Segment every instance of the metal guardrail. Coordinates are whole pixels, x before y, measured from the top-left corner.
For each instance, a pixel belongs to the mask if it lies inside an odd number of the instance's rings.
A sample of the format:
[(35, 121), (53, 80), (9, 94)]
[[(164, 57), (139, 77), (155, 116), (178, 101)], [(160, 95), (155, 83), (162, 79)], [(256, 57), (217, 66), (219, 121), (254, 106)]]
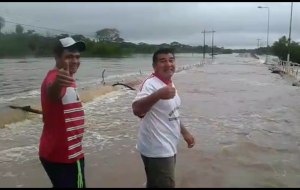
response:
[(279, 60), (277, 64), (278, 69), (279, 69), (285, 73), (294, 77), (297, 78), (299, 73), (300, 64), (291, 62), (290, 63), (289, 65), (287, 61)]

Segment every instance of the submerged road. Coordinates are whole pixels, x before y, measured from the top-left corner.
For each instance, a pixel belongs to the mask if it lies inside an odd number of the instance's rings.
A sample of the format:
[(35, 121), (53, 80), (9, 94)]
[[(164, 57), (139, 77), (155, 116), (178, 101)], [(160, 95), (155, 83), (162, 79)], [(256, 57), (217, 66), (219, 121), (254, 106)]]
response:
[[(187, 149), (185, 144), (181, 141), (178, 155), (176, 173), (176, 179), (177, 187), (299, 187), (300, 164), (299, 159), (299, 131), (300, 115), (299, 89), (291, 86), (290, 82), (283, 80), (279, 75), (271, 74), (266, 65), (254, 59), (229, 56), (218, 56), (214, 64), (181, 72), (173, 78), (182, 100), (181, 112), (183, 121), (196, 138), (197, 144), (193, 149)], [(124, 90), (120, 92), (114, 92), (107, 96), (85, 105), (88, 116), (87, 132), (84, 138), (86, 155), (86, 178), (88, 187), (144, 187), (145, 177), (143, 166), (139, 155), (135, 149), (136, 137), (139, 120), (132, 115), (131, 102), (135, 95), (134, 91)], [(2, 129), (2, 134), (10, 137), (14, 141), (30, 142), (29, 145), (13, 150), (1, 150), (0, 175), (0, 187), (52, 187), (37, 157), (37, 146), (42, 124), (28, 124), (8, 129)], [(22, 155), (17, 158), (16, 154)]]

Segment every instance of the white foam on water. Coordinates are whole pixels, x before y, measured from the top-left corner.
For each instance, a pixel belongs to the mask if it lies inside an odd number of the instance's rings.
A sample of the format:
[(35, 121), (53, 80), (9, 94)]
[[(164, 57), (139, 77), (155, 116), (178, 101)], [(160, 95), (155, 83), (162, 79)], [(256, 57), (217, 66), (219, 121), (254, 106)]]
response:
[[(14, 95), (12, 96), (14, 97), (4, 98), (0, 98), (0, 104), (10, 102), (15, 100), (20, 99), (34, 98), (39, 96), (40, 94), (40, 90), (38, 89), (27, 92), (18, 93)], [(142, 75), (148, 75), (152, 73), (148, 71), (145, 71), (141, 73), (127, 73), (119, 75), (112, 75), (104, 78), (107, 83), (108, 81), (112, 82), (113, 81), (117, 81), (121, 82), (125, 80), (125, 79), (138, 77)], [(102, 78), (98, 78), (100, 79), (95, 79), (87, 81), (78, 82), (79, 86), (81, 84), (92, 86), (101, 84), (102, 80)]]
[[(101, 125), (97, 124), (98, 122), (93, 124), (93, 121), (97, 120), (97, 117), (94, 116), (100, 114), (107, 114), (107, 112), (113, 113), (117, 113), (123, 110), (118, 109), (113, 109), (115, 108), (108, 105), (118, 100), (122, 96), (128, 94), (137, 93), (133, 91), (123, 90), (119, 90), (117, 91), (113, 91), (97, 98), (93, 101), (83, 104), (87, 117), (86, 121), (87, 127), (84, 137), (83, 144), (84, 147), (99, 147), (99, 150), (102, 150), (104, 146), (112, 145), (113, 141), (120, 140), (121, 136), (118, 137), (114, 136), (106, 135), (105, 133), (99, 132)], [(0, 136), (2, 140), (9, 140), (11, 141), (16, 140), (17, 136), (34, 136), (37, 143), (27, 146), (22, 146), (18, 147), (10, 148), (0, 151), (0, 164), (5, 162), (16, 161), (21, 162), (31, 160), (37, 158), (38, 145), (38, 141), (40, 134), (42, 126), (41, 116), (33, 120), (26, 120), (19, 122), (6, 125), (6, 128), (1, 130)], [(121, 125), (120, 121), (115, 121), (101, 128), (103, 129), (108, 129), (112, 126)], [(97, 126), (93, 128), (89, 129), (90, 126)], [(101, 108), (106, 107), (106, 109), (101, 109)]]
[[(37, 153), (38, 149), (38, 145), (36, 144), (34, 145), (27, 146), (21, 147), (16, 147), (0, 151), (0, 164), (13, 161), (22, 162), (30, 160), (37, 157), (36, 151)], [(30, 157), (27, 156), (30, 155)]]
[(98, 103), (103, 101), (107, 103), (111, 103), (118, 99), (118, 95), (119, 96), (126, 94), (126, 91), (118, 90), (117, 91), (113, 91), (108, 93), (104, 95), (102, 95), (94, 99), (94, 100), (90, 102), (84, 103), (83, 107), (89, 109), (89, 107), (93, 107), (93, 106), (98, 104)]
[[(32, 124), (32, 120), (29, 120), (28, 119), (15, 123), (13, 123), (5, 125), (5, 128), (10, 129), (10, 132), (19, 131), (19, 128), (24, 126), (28, 126)], [(1, 134), (0, 132), (0, 137), (2, 137), (2, 135), (6, 135), (7, 134), (3, 133), (3, 129)], [(41, 115), (40, 117), (42, 117)]]
[(36, 97), (40, 95), (40, 91), (38, 90), (32, 90), (34, 91), (30, 91), (26, 93), (21, 93), (14, 96), (10, 98), (0, 98), (0, 103), (4, 103), (12, 101), (17, 99), (21, 99), (32, 98)]
[[(131, 72), (129, 73), (112, 75), (105, 77), (105, 81), (108, 82), (117, 81), (121, 82), (129, 78), (136, 78), (141, 76), (142, 75), (149, 75), (153, 72), (151, 71), (143, 71), (139, 72)], [(34, 98), (39, 96), (40, 94), (40, 90), (38, 89), (27, 92), (18, 93), (14, 95), (12, 96), (14, 97), (4, 98), (0, 98), (0, 104), (3, 103), (5, 103), (13, 101), (17, 99), (21, 99)], [(101, 84), (102, 80), (101, 76), (97, 79), (95, 79), (87, 81), (82, 81), (76, 82), (79, 84), (84, 85), (93, 86)], [(179, 69), (183, 67), (188, 69), (196, 66), (200, 64), (194, 64), (190, 65), (178, 66)]]

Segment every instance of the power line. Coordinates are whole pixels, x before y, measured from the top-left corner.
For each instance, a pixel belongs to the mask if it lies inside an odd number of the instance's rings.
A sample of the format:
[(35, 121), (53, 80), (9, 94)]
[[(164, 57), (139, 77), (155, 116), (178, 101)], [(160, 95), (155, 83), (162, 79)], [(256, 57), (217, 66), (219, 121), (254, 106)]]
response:
[[(23, 13), (23, 15), (18, 12), (16, 13), (17, 12), (11, 13), (9, 10), (5, 9), (1, 9), (0, 7), (0, 13), (4, 14), (6, 18), (6, 15), (8, 15), (8, 17), (12, 16), (13, 14), (13, 17), (17, 17), (17, 19), (22, 18), (20, 19), (24, 19), (25, 15)], [(31, 21), (35, 21), (38, 22), (42, 21), (41, 19), (37, 18), (30, 18)]]
[[(20, 23), (18, 22), (9, 21), (4, 19), (4, 22), (12, 24), (16, 24), (16, 25), (18, 24), (22, 26), (25, 26), (37, 28), (47, 30), (59, 32), (71, 34), (76, 35), (83, 35), (87, 37), (95, 38), (95, 36), (91, 35), (87, 35), (71, 32), (66, 31), (58, 29), (49, 28), (40, 26), (33, 25)], [(8, 11), (7, 9), (1, 10), (0, 8), (0, 14), (1, 12), (7, 15)], [(21, 17), (23, 16), (18, 13), (17, 17)], [(40, 19), (35, 20), (38, 22), (39, 22), (43, 21)], [(15, 16), (16, 14), (14, 13), (13, 15)], [(1, 14), (0, 16), (1, 18)]]
[[(76, 35), (84, 35), (82, 34), (71, 32), (66, 31), (57, 29), (47, 28), (45, 27), (32, 25), (19, 23), (11, 21), (4, 20), (5, 23), (15, 24), (18, 25), (31, 27), (38, 28), (46, 30), (54, 31), (64, 33)], [(95, 38), (95, 36), (91, 37), (93, 36), (85, 35), (86, 37), (90, 37)]]

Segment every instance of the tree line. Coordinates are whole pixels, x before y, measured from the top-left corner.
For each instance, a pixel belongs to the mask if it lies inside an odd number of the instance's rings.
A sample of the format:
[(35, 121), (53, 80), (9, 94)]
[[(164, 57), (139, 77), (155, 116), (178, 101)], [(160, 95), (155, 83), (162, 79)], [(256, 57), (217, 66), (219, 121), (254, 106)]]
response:
[[(126, 42), (121, 36), (120, 31), (114, 28), (107, 28), (99, 30), (95, 32), (95, 38), (91, 39), (82, 35), (71, 35), (67, 34), (51, 35), (44, 36), (32, 30), (25, 31), (21, 24), (17, 24), (14, 31), (4, 34), (1, 30), (5, 25), (5, 21), (1, 16), (0, 18), (0, 58), (7, 58), (28, 57), (28, 56), (35, 57), (48, 57), (52, 56), (52, 49), (53, 45), (58, 39), (70, 36), (76, 40), (80, 40), (85, 42), (88, 50), (81, 55), (85, 57), (118, 57), (129, 56), (133, 54), (151, 54), (159, 48), (166, 47), (173, 47), (177, 53), (204, 53), (202, 52), (212, 53), (211, 46), (205, 45), (205, 48), (201, 45), (197, 46), (193, 46), (182, 44), (177, 42), (158, 44), (148, 44), (142, 42), (137, 44), (130, 42)], [(284, 35), (269, 48), (263, 47), (255, 49), (241, 49), (235, 50), (214, 46), (214, 53), (219, 54), (244, 53), (254, 52), (259, 55), (266, 54), (269, 50), (269, 53), (279, 57), (279, 59), (286, 60), (288, 50), (287, 46), (288, 40)], [(300, 44), (292, 41), (290, 50), (291, 54), (290, 59), (294, 62), (300, 63)]]
[[(25, 31), (21, 24), (17, 24), (14, 31), (7, 33), (1, 33), (1, 29), (5, 26), (5, 20), (0, 17), (0, 57), (22, 57), (26, 56), (39, 57), (45, 57), (52, 56), (52, 47), (56, 40), (69, 36), (71, 36), (75, 41), (80, 40), (85, 42), (87, 46), (87, 51), (81, 54), (82, 56), (89, 57), (119, 57), (128, 56), (134, 54), (150, 54), (162, 47), (171, 47), (175, 49), (176, 53), (203, 53), (204, 49), (206, 53), (211, 53), (211, 47), (207, 45), (204, 47), (200, 45), (198, 46), (193, 46), (182, 44), (177, 42), (158, 44), (149, 44), (141, 42), (137, 44), (130, 42), (126, 42), (121, 36), (120, 31), (114, 28), (105, 28), (95, 32), (95, 38), (91, 39), (82, 35), (71, 35), (67, 34), (51, 35), (44, 36), (32, 30)], [(214, 46), (214, 53), (221, 54), (229, 54), (234, 52), (230, 49), (227, 48)]]

